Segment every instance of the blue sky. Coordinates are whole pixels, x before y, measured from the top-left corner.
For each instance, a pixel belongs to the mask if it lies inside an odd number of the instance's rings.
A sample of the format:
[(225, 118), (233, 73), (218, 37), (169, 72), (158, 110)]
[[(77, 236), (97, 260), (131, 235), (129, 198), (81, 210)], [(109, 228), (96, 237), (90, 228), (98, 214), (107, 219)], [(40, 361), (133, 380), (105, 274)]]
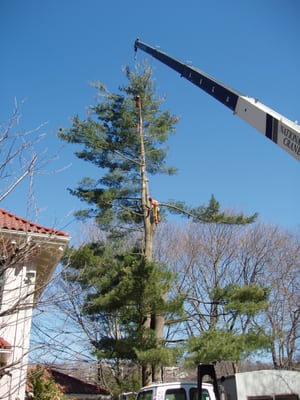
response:
[[(14, 100), (23, 101), (21, 125), (24, 130), (30, 130), (45, 122), (43, 130), (48, 134), (42, 146), (48, 149), (49, 155), (60, 151), (59, 159), (48, 166), (48, 171), (71, 165), (64, 172), (39, 175), (34, 183), (39, 210), (38, 223), (66, 230), (75, 238), (77, 227), (71, 214), (82, 205), (67, 192), (67, 187), (74, 188), (78, 180), (87, 175), (96, 176), (102, 172), (75, 158), (73, 146), (64, 144), (55, 137), (58, 127), (70, 127), (70, 116), (77, 114), (84, 118), (87, 106), (94, 103), (95, 91), (88, 83), (96, 80), (102, 82), (114, 93), (126, 80), (121, 68), (126, 65), (134, 67), (134, 42), (137, 37), (179, 59), (187, 61), (231, 87), (262, 102), (293, 121), (300, 119), (299, 95), (300, 91), (300, 26), (299, 22), (300, 4), (299, 0), (212, 0), (208, 1), (192, 0), (187, 3), (177, 0), (128, 1), (72, 0), (0, 0), (0, 35), (1, 57), (0, 92), (0, 122), (7, 121), (13, 109)], [(147, 59), (152, 66), (158, 95), (167, 97), (163, 106), (181, 117), (175, 134), (170, 141), (169, 162), (179, 169), (175, 177), (154, 177), (150, 183), (152, 196), (164, 202), (169, 199), (184, 200), (192, 205), (206, 204), (213, 193), (223, 207), (250, 214), (258, 212), (260, 220), (289, 229), (299, 228), (300, 172), (299, 162), (234, 115), (229, 110), (158, 61), (139, 51), (136, 60)], [(16, 193), (2, 203), (1, 207), (25, 217), (27, 193), (23, 185)]]

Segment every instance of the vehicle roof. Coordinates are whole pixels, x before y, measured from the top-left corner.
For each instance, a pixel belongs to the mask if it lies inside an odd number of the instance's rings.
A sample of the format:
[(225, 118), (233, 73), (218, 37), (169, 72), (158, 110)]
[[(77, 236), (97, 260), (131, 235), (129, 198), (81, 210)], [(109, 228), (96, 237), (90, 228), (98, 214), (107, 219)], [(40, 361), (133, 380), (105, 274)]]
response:
[[(194, 382), (174, 381), (176, 382), (154, 382), (140, 389), (139, 392), (145, 390), (150, 389), (156, 387), (164, 387), (168, 386), (173, 387), (197, 387), (197, 382), (193, 381)], [(208, 383), (203, 382), (202, 385), (204, 387), (211, 387), (212, 385)]]

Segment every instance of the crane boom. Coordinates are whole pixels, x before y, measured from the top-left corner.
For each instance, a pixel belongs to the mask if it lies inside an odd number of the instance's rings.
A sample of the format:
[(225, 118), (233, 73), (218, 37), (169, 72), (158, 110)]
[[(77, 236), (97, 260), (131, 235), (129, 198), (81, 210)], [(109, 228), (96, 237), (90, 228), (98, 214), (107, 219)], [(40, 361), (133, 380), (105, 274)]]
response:
[(248, 123), (287, 152), (298, 160), (300, 160), (300, 126), (296, 123), (286, 118), (267, 106), (263, 104), (256, 99), (246, 96), (218, 81), (204, 72), (198, 69), (180, 61), (136, 38), (134, 46), (136, 51), (140, 49), (149, 54), (179, 73), (183, 77), (206, 92), (231, 110), (237, 115)]

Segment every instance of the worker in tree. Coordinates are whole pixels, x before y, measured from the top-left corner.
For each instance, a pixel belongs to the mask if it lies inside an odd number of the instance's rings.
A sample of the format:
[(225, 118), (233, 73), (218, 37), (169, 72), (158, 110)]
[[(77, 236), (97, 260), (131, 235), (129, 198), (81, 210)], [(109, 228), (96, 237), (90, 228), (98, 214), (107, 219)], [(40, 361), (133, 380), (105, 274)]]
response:
[(159, 212), (160, 210), (158, 201), (149, 197), (149, 200), (151, 204), (151, 208), (153, 220), (156, 224), (159, 222), (160, 222), (160, 217)]
[(140, 95), (138, 95), (135, 97), (136, 105), (137, 108), (141, 108), (141, 104)]

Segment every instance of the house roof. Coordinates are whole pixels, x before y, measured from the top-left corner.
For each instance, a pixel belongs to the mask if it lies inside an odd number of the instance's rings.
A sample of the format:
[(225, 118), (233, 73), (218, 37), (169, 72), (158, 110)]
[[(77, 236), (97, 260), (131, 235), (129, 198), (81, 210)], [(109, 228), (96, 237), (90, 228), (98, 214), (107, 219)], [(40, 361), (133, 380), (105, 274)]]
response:
[(8, 350), (12, 348), (10, 347), (12, 347), (10, 343), (9, 343), (4, 339), (1, 337), (0, 338), (0, 349), (4, 349)]
[[(55, 268), (60, 261), (64, 253), (63, 253), (71, 238), (68, 234), (62, 231), (43, 226), (16, 215), (4, 209), (0, 208), (0, 253), (3, 252), (3, 259), (6, 259), (7, 255), (13, 256), (14, 262), (22, 262), (21, 258), (26, 256), (28, 263), (33, 262), (36, 270), (35, 286), (34, 293), (34, 301), (36, 302), (44, 289), (52, 274)], [(22, 252), (18, 250), (22, 247)]]
[(33, 233), (53, 235), (62, 236), (68, 237), (69, 235), (62, 231), (51, 228), (45, 227), (36, 223), (30, 221), (14, 214), (1, 208), (0, 209), (0, 229), (4, 229), (17, 231), (22, 232), (29, 232)]
[(54, 380), (60, 387), (62, 391), (66, 394), (89, 395), (100, 395), (109, 396), (110, 394), (108, 391), (96, 385), (88, 383), (71, 376), (58, 371), (48, 367), (48, 371)]

